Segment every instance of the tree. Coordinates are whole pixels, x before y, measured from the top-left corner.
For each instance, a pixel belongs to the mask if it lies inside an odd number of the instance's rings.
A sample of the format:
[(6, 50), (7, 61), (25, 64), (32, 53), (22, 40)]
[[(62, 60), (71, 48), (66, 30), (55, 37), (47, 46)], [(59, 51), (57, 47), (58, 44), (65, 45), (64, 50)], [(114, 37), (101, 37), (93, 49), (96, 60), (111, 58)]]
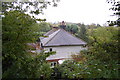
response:
[(64, 79), (77, 79), (84, 78), (83, 74), (84, 76), (84, 70), (85, 66), (80, 64), (79, 63), (72, 60), (66, 60), (68, 61), (64, 61), (63, 64), (62, 64), (57, 67), (59, 72), (61, 73), (61, 78)]
[(40, 37), (41, 36), (37, 36), (36, 32), (38, 32), (35, 30), (38, 30), (36, 26), (33, 26), (36, 24), (36, 20), (43, 21), (40, 19), (36, 19), (34, 16), (34, 15), (32, 17), (27, 14), (26, 13), (30, 7), (34, 7), (34, 9), (32, 11), (30, 8), (30, 13), (36, 15), (40, 13), (41, 13), (42, 9), (48, 7), (44, 5), (50, 4), (48, 3), (50, 2), (45, 3), (47, 2), (2, 2), (2, 13), (4, 16), (2, 19), (2, 24), (3, 29), (2, 32), (3, 50), (2, 48), (3, 52), (2, 59), (3, 63), (2, 67), (3, 73), (3, 78), (38, 78), (42, 77), (46, 78), (50, 77), (52, 69), (51, 71), (49, 64), (47, 64), (46, 59), (49, 55), (54, 53), (55, 52), (45, 53), (40, 53), (36, 56), (34, 57), (29, 54), (31, 52), (27, 51), (29, 50), (27, 43), (31, 43), (35, 42), (38, 37)]
[[(110, 56), (111, 54), (110, 58), (111, 57), (112, 60), (117, 59), (119, 59), (117, 57), (118, 53), (117, 55), (118, 51), (118, 46), (119, 48), (118, 41), (119, 37), (117, 36), (119, 36), (118, 32), (119, 28), (116, 28), (111, 27), (107, 28), (99, 28), (94, 30), (94, 34), (89, 38), (91, 39), (95, 42), (92, 44), (97, 51), (101, 50), (99, 51), (104, 51), (105, 52), (104, 56), (106, 54), (107, 55), (108, 52)], [(106, 57), (105, 58), (103, 57), (100, 59), (104, 58), (105, 59), (109, 59), (109, 56), (108, 58)], [(103, 55), (99, 54), (99, 52), (98, 52), (99, 56), (98, 57)], [(104, 59), (103, 61), (105, 61)]]
[(44, 34), (50, 30), (51, 30), (50, 24), (46, 22), (39, 22), (41, 23), (36, 23), (33, 25), (34, 29), (36, 32), (35, 33), (39, 35), (36, 37), (41, 36), (45, 35)]
[[(5, 13), (5, 18), (4, 16), (2, 20), (3, 26), (2, 24), (3, 29), (2, 32), (3, 50), (2, 60), (3, 66), (3, 78), (40, 78), (40, 75), (42, 75), (46, 77), (46, 78), (50, 77), (51, 70), (48, 64), (47, 64), (45, 59), (51, 54), (53, 54), (53, 52), (49, 53), (40, 53), (38, 56), (34, 57), (31, 56), (28, 51), (27, 43), (31, 43), (35, 42), (36, 39), (34, 38), (36, 37), (35, 30), (34, 31), (35, 26), (33, 27), (34, 24), (36, 24), (36, 21), (28, 15), (23, 13), (24, 12), (18, 11), (10, 11)], [(45, 70), (44, 69), (49, 71), (47, 72), (42, 70)], [(49, 74), (47, 73), (50, 72)]]
[[(28, 41), (32, 39), (31, 36), (33, 36), (29, 33), (33, 32), (29, 30), (31, 30), (31, 24), (32, 26), (35, 22), (30, 16), (26, 15), (25, 14), (20, 12), (21, 11), (11, 11), (7, 13), (6, 13), (4, 18), (3, 18), (2, 22), (3, 26), (2, 24), (3, 29), (2, 31), (3, 35), (2, 33), (3, 39), (2, 37), (3, 45), (3, 58), (4, 56), (3, 63), (3, 73), (5, 69), (6, 71), (8, 67), (7, 65), (10, 65), (8, 66), (12, 65), (12, 63), (18, 55), (20, 55), (24, 54), (25, 48), (26, 47), (22, 45), (25, 45), (26, 41)], [(11, 57), (15, 56), (14, 57), (14, 58)], [(16, 51), (19, 50), (21, 51)]]
[(78, 32), (78, 26), (75, 24), (67, 24), (66, 28), (64, 29), (74, 34)]
[[(88, 71), (92, 73), (96, 72), (93, 70), (95, 70), (94, 68), (95, 64), (97, 64), (96, 66), (98, 67), (100, 72), (103, 72), (99, 75), (100, 76), (101, 76), (105, 78), (118, 78), (118, 63), (119, 59), (118, 55), (119, 51), (118, 50), (120, 46), (118, 44), (119, 34), (118, 32), (119, 28), (109, 27), (99, 27), (101, 28), (94, 29), (92, 35), (89, 36), (90, 41), (92, 41), (92, 42), (89, 47), (87, 54), (88, 58), (87, 56), (88, 62), (87, 60), (88, 66), (90, 66), (92, 67), (88, 69), (91, 69)], [(105, 74), (101, 75), (103, 73)], [(93, 74), (89, 75), (92, 76), (92, 75)]]
[(87, 42), (88, 42), (87, 36), (86, 32), (87, 34), (87, 30), (84, 24), (83, 23), (80, 27), (80, 29), (76, 35), (78, 37)]
[[(35, 0), (31, 2), (30, 0), (27, 1), (23, 0), (23, 2), (21, 1), (22, 2), (16, 1), (16, 2), (13, 0), (10, 0), (14, 2), (4, 2), (3, 0), (2, 5), (2, 11), (3, 13), (13, 10), (19, 10), (25, 13), (26, 12), (30, 14), (32, 14), (32, 15), (34, 18), (36, 14), (37, 15), (43, 13), (43, 9), (46, 9), (49, 4), (50, 6), (53, 2), (53, 6), (57, 7), (55, 6), (57, 6), (57, 2), (59, 2), (59, 0), (53, 0), (52, 2), (43, 0)], [(39, 21), (43, 21), (46, 19), (36, 19)]]
[(77, 55), (73, 55), (73, 60), (66, 61), (58, 67), (58, 69), (61, 74), (62, 78), (72, 79), (87, 78), (119, 78), (119, 65), (118, 60), (119, 62), (119, 58), (118, 56), (119, 52), (118, 50), (120, 46), (118, 44), (118, 40), (119, 36), (118, 32), (119, 28), (113, 27), (99, 27), (99, 28), (92, 30), (95, 32), (91, 35), (89, 35), (90, 37), (89, 36), (90, 41), (92, 38), (93, 43), (89, 44), (89, 46), (88, 50), (84, 50), (82, 51)]
[(50, 24), (45, 22), (42, 22), (38, 24), (39, 26), (39, 31), (43, 32), (47, 32), (51, 29)]
[(109, 22), (109, 26), (111, 26), (115, 25), (120, 26), (120, 2), (119, 1), (111, 0), (107, 0), (107, 2), (112, 4), (112, 8), (109, 9), (114, 11), (114, 12), (112, 16), (116, 16), (119, 17), (115, 20), (117, 21), (107, 21)]

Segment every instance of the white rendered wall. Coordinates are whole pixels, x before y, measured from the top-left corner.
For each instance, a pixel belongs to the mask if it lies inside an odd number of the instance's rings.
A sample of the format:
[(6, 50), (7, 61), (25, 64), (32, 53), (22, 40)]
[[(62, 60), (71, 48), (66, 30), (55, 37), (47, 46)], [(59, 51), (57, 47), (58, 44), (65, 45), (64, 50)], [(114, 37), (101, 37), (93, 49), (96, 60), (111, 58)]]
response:
[(62, 46), (58, 47), (49, 47), (43, 48), (47, 51), (49, 51), (50, 48), (52, 48), (52, 51), (56, 51), (56, 54), (54, 55), (49, 56), (46, 60), (57, 59), (67, 58), (71, 58), (71, 55), (74, 54), (80, 53), (81, 50), (86, 49), (81, 47), (81, 46)]

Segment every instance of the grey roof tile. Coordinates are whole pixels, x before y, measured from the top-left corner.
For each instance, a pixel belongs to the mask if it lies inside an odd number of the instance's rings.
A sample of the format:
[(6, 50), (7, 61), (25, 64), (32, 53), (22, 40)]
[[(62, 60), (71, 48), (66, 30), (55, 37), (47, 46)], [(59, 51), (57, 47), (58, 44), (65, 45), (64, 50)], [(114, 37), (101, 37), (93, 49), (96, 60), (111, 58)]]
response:
[(45, 34), (44, 35), (44, 36), (48, 36), (58, 30), (56, 29), (53, 28), (53, 29), (49, 31)]
[(69, 33), (63, 29), (58, 29), (58, 30), (54, 32), (47, 37), (42, 39), (41, 41), (43, 44), (43, 46), (55, 46), (68, 45), (82, 45), (87, 43), (78, 38)]

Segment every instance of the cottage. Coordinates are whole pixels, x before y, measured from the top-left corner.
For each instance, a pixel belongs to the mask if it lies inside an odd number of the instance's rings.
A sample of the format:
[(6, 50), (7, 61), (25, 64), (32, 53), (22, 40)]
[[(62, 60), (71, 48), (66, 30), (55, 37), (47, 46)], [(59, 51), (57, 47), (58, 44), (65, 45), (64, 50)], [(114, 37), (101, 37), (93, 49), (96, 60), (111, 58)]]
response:
[(45, 34), (45, 36), (46, 36), (48, 37), (40, 38), (41, 40), (42, 45), (43, 43), (44, 50), (49, 51), (56, 51), (56, 54), (49, 56), (46, 60), (52, 63), (50, 64), (53, 65), (53, 66), (59, 63), (59, 64), (63, 62), (64, 60), (68, 59), (72, 59), (71, 55), (79, 53), (81, 50), (86, 49), (85, 47), (84, 47), (87, 43), (76, 37), (68, 32), (61, 28), (54, 27), (53, 29)]

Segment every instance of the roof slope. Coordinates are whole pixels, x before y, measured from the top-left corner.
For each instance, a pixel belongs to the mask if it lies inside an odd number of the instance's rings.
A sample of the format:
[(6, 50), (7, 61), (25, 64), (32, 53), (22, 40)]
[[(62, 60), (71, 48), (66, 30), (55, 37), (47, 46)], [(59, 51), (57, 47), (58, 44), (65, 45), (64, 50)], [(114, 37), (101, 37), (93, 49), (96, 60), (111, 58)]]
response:
[(48, 36), (56, 31), (57, 30), (53, 29), (49, 31), (45, 34), (44, 35), (44, 36)]
[(59, 29), (59, 27), (52, 27), (52, 30), (48, 31), (45, 35), (44, 33), (44, 36), (48, 36), (53, 33)]
[(43, 46), (62, 46), (65, 45), (63, 46), (68, 45), (82, 45), (87, 43), (78, 38), (67, 32), (63, 29), (58, 29), (58, 30), (54, 32), (47, 37), (42, 39), (41, 41), (43, 44)]

